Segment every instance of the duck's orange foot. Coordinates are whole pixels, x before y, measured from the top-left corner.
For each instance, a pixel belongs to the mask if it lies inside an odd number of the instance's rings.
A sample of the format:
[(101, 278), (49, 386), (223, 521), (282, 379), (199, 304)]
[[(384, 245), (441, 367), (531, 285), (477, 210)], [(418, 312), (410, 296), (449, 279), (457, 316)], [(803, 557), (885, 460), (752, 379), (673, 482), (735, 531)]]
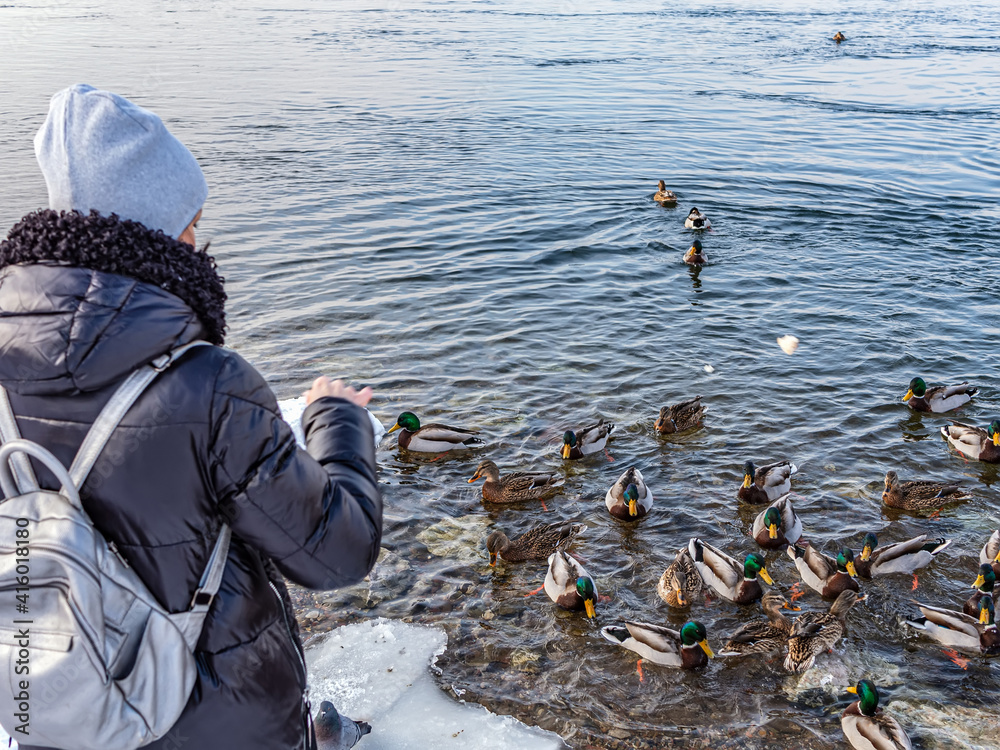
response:
[(533, 596), (544, 590), (544, 583), (543, 585), (536, 589), (532, 591), (531, 591), (524, 595), (525, 598), (532, 596)]
[(940, 513), (943, 508), (939, 508), (939, 509), (933, 511), (928, 517), (930, 519), (935, 519), (940, 517)]
[(644, 682), (644, 674), (642, 668), (642, 659), (639, 659), (637, 663), (637, 669), (636, 671), (639, 677), (640, 682)]
[(801, 582), (797, 582), (792, 585), (789, 592), (791, 601), (793, 602), (805, 595), (806, 592), (802, 590), (801, 586)]
[(543, 511), (548, 512), (548, 509), (544, 500), (541, 501), (541, 506), (543, 510)]
[(604, 449), (604, 453), (608, 461), (613, 462), (616, 460), (611, 456), (606, 447)]
[(965, 670), (968, 668), (969, 659), (960, 656), (956, 651), (949, 649), (943, 649), (942, 653), (946, 655), (957, 666)]
[(447, 452), (443, 452), (434, 458), (429, 461), (431, 462), (435, 462), (448, 455), (448, 453)]
[(608, 595), (598, 595), (598, 602), (601, 603), (608, 603), (612, 601), (612, 597)]
[(913, 591), (917, 590), (919, 584), (918, 579), (918, 574), (914, 572), (912, 582), (911, 591)]

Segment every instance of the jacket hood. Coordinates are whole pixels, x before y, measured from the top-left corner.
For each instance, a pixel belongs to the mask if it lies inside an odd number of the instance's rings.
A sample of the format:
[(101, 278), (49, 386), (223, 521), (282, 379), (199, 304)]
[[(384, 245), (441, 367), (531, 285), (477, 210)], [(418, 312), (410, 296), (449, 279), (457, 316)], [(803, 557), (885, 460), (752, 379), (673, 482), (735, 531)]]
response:
[(41, 265), (13, 266), (0, 270), (0, 384), (15, 392), (33, 395), (68, 395), (100, 389), (120, 380), (134, 369), (149, 362), (166, 351), (203, 336), (204, 330), (196, 314), (183, 300), (155, 286), (119, 275), (85, 269)]
[(100, 389), (168, 350), (198, 337), (220, 346), (224, 341), (226, 294), (213, 257), (139, 223), (99, 214), (42, 210), (24, 217), (0, 244), (0, 384), (24, 394), (69, 394)]

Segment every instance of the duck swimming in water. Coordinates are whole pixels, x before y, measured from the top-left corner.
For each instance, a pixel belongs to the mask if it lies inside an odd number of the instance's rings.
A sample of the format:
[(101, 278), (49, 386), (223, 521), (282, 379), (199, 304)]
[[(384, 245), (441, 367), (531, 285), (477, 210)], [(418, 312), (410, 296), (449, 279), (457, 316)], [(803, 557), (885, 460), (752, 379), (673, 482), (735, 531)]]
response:
[(914, 411), (941, 413), (956, 409), (968, 402), (978, 392), (978, 388), (972, 387), (967, 383), (963, 383), (953, 386), (938, 386), (928, 387), (923, 379), (915, 376), (910, 382), (906, 393), (901, 400), (908, 404)]
[(706, 230), (711, 228), (711, 224), (707, 216), (694, 207), (692, 207), (685, 221), (685, 228), (699, 230)]
[(661, 179), (658, 183), (658, 191), (653, 195), (653, 200), (663, 205), (669, 205), (677, 203), (677, 196), (671, 191), (666, 189), (665, 182)]
[(841, 724), (845, 738), (854, 750), (912, 750), (911, 742), (899, 723), (892, 717), (886, 714), (878, 707), (879, 695), (876, 686), (869, 680), (861, 679), (855, 687), (848, 687), (847, 691), (858, 695), (859, 699), (848, 706), (841, 715)]
[(846, 40), (846, 36), (842, 32), (838, 31), (832, 38), (838, 44)]
[(654, 424), (654, 428), (661, 434), (671, 434), (676, 433), (699, 426), (707, 409), (701, 402), (702, 396), (699, 395), (687, 401), (661, 408), (659, 415)]
[(386, 434), (401, 430), (397, 442), (401, 449), (419, 452), (440, 453), (456, 449), (472, 448), (483, 444), (476, 431), (433, 423), (422, 426), (418, 418), (412, 412), (403, 412), (399, 416), (396, 423)]
[(563, 436), (563, 443), (561, 454), (563, 459), (577, 459), (604, 450), (611, 435), (615, 429), (614, 423), (606, 422), (602, 419), (596, 424), (574, 431), (566, 431)]
[(993, 419), (986, 429), (955, 422), (948, 426), (941, 427), (941, 433), (960, 454), (965, 457), (989, 463), (1000, 463), (1000, 419)]
[(704, 252), (702, 242), (696, 239), (683, 257), (684, 262), (690, 265), (702, 265), (708, 262), (707, 254)]

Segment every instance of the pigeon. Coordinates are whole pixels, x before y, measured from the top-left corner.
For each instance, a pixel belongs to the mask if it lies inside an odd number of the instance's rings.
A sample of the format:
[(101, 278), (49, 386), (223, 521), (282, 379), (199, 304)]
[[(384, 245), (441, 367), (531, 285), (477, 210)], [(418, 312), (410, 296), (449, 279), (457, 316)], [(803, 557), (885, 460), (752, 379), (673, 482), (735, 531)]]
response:
[(330, 701), (323, 701), (320, 705), (314, 724), (319, 750), (347, 750), (355, 746), (362, 737), (371, 732), (371, 726), (365, 722), (358, 722), (341, 715)]

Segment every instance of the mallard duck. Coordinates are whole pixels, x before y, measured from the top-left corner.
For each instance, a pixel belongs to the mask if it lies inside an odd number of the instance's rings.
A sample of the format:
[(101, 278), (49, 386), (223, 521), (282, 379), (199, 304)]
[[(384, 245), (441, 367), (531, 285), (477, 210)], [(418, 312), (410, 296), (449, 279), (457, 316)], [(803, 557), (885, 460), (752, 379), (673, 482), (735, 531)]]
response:
[(565, 522), (538, 525), (511, 541), (503, 531), (494, 531), (488, 536), (486, 544), (490, 559), (490, 566), (496, 566), (498, 556), (506, 562), (515, 562), (538, 559), (547, 559), (553, 552), (564, 549), (570, 545), (575, 538), (585, 530), (585, 525), (581, 523)]
[(964, 457), (990, 463), (1000, 463), (1000, 420), (994, 418), (986, 429), (955, 422), (950, 425), (941, 427), (941, 433), (956, 450)]
[(707, 216), (699, 211), (698, 209), (693, 207), (686, 218), (685, 223), (685, 227), (689, 229), (706, 230), (711, 228), (710, 222)]
[(979, 618), (958, 612), (914, 602), (925, 617), (909, 620), (903, 620), (905, 624), (923, 631), (932, 638), (943, 645), (965, 653), (994, 655), (1000, 652), (1000, 638), (995, 621), (995, 606), (991, 597), (983, 597), (980, 602)]
[(666, 189), (665, 180), (659, 180), (657, 192), (653, 195), (653, 200), (663, 205), (674, 204), (677, 202), (677, 197), (674, 192)]
[(859, 591), (859, 586), (855, 578), (856, 574), (853, 551), (846, 547), (842, 549), (835, 560), (821, 553), (810, 545), (804, 547), (793, 544), (787, 547), (787, 555), (792, 559), (804, 582), (827, 599), (833, 599), (846, 590)]
[(688, 551), (705, 585), (713, 589), (724, 599), (739, 604), (749, 604), (761, 598), (763, 591), (758, 576), (769, 585), (773, 585), (773, 581), (768, 573), (763, 556), (757, 553), (751, 553), (746, 556), (745, 562), (741, 563), (718, 549), (693, 537), (689, 542)]
[(927, 535), (921, 535), (906, 541), (892, 544), (878, 549), (879, 540), (874, 533), (867, 533), (863, 540), (863, 547), (859, 557), (855, 559), (855, 569), (860, 578), (871, 579), (876, 576), (898, 573), (911, 574), (930, 564), (936, 556), (950, 545), (951, 540), (939, 538), (927, 542)]
[(922, 378), (916, 377), (910, 381), (907, 392), (901, 400), (917, 411), (924, 412), (942, 413), (953, 410), (965, 404), (978, 392), (978, 388), (970, 387), (967, 382), (952, 386), (936, 386), (928, 388)]
[(683, 608), (690, 606), (701, 593), (704, 587), (702, 579), (690, 555), (688, 548), (684, 547), (678, 551), (673, 562), (669, 565), (662, 575), (658, 583), (657, 592), (661, 599), (672, 607)]
[(882, 501), (886, 506), (901, 509), (915, 511), (938, 509), (947, 504), (968, 498), (967, 494), (958, 483), (949, 484), (941, 482), (926, 480), (899, 481), (897, 472), (889, 470), (885, 476), (885, 486), (882, 496)]
[(691, 246), (686, 252), (683, 257), (683, 262), (692, 265), (702, 265), (708, 262), (707, 254), (704, 252), (702, 242), (696, 239)]
[(475, 473), (467, 482), (472, 483), (485, 476), (482, 492), (483, 501), (493, 503), (512, 503), (547, 498), (560, 491), (564, 478), (552, 473), (540, 472), (516, 472), (501, 476), (497, 466), (492, 460), (483, 460), (477, 467)]
[(989, 563), (993, 568), (995, 575), (1000, 576), (1000, 530), (995, 530), (990, 537), (980, 552), (980, 563)]
[(840, 43), (846, 40), (846, 36), (841, 32), (838, 32), (831, 38), (839, 44)]
[(855, 687), (848, 687), (846, 691), (859, 695), (859, 700), (850, 704), (841, 715), (841, 725), (846, 739), (854, 750), (912, 750), (911, 742), (898, 722), (878, 707), (879, 695), (876, 686), (869, 680), (861, 679)]
[(554, 603), (566, 609), (575, 611), (584, 610), (588, 618), (596, 618), (596, 606), (598, 595), (594, 580), (577, 560), (560, 549), (548, 557), (548, 568), (543, 587), (545, 592)]
[(654, 424), (655, 429), (661, 434), (675, 434), (699, 426), (708, 408), (701, 403), (702, 396), (699, 395), (690, 400), (669, 406), (665, 406), (660, 409), (659, 415)]
[(401, 430), (398, 439), (398, 444), (401, 449), (417, 452), (439, 453), (457, 449), (471, 448), (484, 443), (477, 436), (478, 432), (461, 428), (457, 428), (435, 423), (421, 426), (419, 419), (412, 412), (403, 412), (399, 416), (395, 425), (387, 433)]
[(789, 493), (791, 489), (790, 476), (797, 472), (797, 467), (787, 461), (781, 461), (756, 468), (752, 461), (746, 461), (743, 466), (744, 478), (743, 483), (737, 493), (738, 499), (752, 504), (769, 503), (781, 496)]
[(752, 537), (763, 549), (776, 549), (785, 547), (798, 541), (802, 534), (802, 525), (801, 521), (794, 511), (790, 500), (786, 494), (776, 500), (756, 517), (751, 532)]
[(602, 419), (598, 423), (576, 431), (566, 431), (563, 436), (562, 457), (566, 459), (577, 459), (604, 450), (611, 435), (615, 429), (615, 425)]
[(629, 467), (606, 493), (606, 506), (612, 516), (622, 520), (631, 521), (637, 520), (647, 514), (653, 505), (653, 497), (650, 490), (644, 482), (641, 472), (634, 467)]
[(767, 621), (756, 621), (747, 623), (738, 628), (719, 652), (719, 656), (730, 656), (771, 653), (784, 648), (792, 629), (792, 622), (779, 610), (788, 604), (784, 596), (769, 590), (762, 598), (761, 606), (767, 617)]
[(974, 617), (978, 616), (980, 612), (980, 601), (984, 598), (990, 598), (995, 606), (1000, 596), (1000, 589), (996, 589), (996, 576), (991, 565), (984, 563), (980, 565), (979, 574), (972, 586), (977, 591), (964, 603), (963, 612), (968, 615)]
[(627, 622), (622, 625), (613, 625), (602, 628), (601, 633), (607, 640), (624, 647), (636, 653), (645, 660), (665, 666), (693, 669), (705, 666), (714, 655), (707, 641), (706, 629), (700, 622), (690, 621), (683, 625), (679, 632), (669, 628), (646, 623)]
[(790, 672), (804, 672), (813, 666), (816, 656), (833, 646), (842, 636), (846, 629), (846, 615), (856, 602), (863, 600), (854, 590), (844, 590), (839, 594), (827, 613), (808, 612), (795, 619), (788, 642), (788, 650), (784, 664), (785, 669)]

